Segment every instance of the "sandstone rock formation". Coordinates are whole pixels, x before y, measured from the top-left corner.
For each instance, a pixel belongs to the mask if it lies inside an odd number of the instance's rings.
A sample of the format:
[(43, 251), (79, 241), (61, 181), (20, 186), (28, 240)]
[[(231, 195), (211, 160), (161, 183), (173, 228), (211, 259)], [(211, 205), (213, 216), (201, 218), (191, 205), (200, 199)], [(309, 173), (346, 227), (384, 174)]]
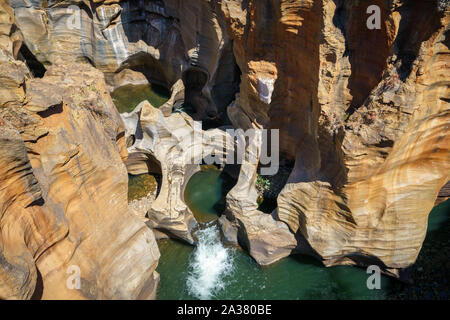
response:
[[(78, 64), (65, 60), (62, 65), (58, 60), (48, 69), (43, 79), (33, 78), (23, 62), (14, 60), (12, 45), (4, 46), (2, 40), (0, 70), (2, 99), (0, 109), (0, 179), (1, 227), (0, 238), (0, 298), (87, 299), (119, 299), (154, 298), (159, 277), (155, 270), (159, 257), (159, 252), (153, 233), (145, 224), (129, 213), (127, 202), (127, 172), (124, 163), (127, 156), (123, 123), (108, 94), (102, 73), (87, 64)], [(68, 270), (80, 270), (80, 290), (70, 287)], [(2, 9), (0, 17), (4, 17), (6, 11)], [(14, 19), (10, 19), (10, 30)]]
[(439, 8), (434, 2), (374, 1), (381, 9), (381, 30), (371, 30), (366, 27), (366, 3), (345, 1), (248, 1), (246, 6), (240, 1), (222, 1), (222, 7), (233, 42), (235, 55), (242, 74), (241, 93), (227, 111), (234, 125), (247, 126), (255, 120), (269, 128), (280, 128), (280, 151), (288, 158), (295, 158), (296, 164), (288, 182), (278, 199), (277, 216), (289, 225), (291, 230), (304, 238), (327, 265), (378, 263), (386, 272), (399, 276), (399, 270), (414, 263), (425, 235), (428, 214), (440, 189), (449, 179), (449, 142), (444, 133), (449, 126), (448, 79), (448, 8)]
[(1, 222), (2, 226), (0, 241), (1, 246), (0, 257), (0, 299), (29, 299), (33, 295), (38, 277), (38, 272), (35, 265), (35, 259), (39, 258), (46, 250), (57, 242), (64, 238), (68, 231), (67, 221), (54, 215), (49, 205), (41, 203), (42, 191), (36, 178), (33, 174), (33, 169), (28, 158), (25, 144), (17, 130), (0, 116), (0, 172), (1, 176), (0, 201)]
[[(154, 296), (158, 277), (155, 268), (159, 256), (152, 231), (140, 220), (130, 215), (126, 199), (126, 167), (130, 173), (159, 172), (163, 177), (160, 193), (149, 209), (148, 226), (192, 243), (193, 215), (183, 201), (183, 190), (190, 176), (199, 168), (193, 158), (205, 158), (234, 143), (224, 130), (202, 131), (192, 120), (216, 120), (226, 113), (235, 128), (249, 129), (255, 124), (280, 130), (281, 159), (296, 162), (289, 178), (278, 198), (278, 208), (270, 215), (257, 211), (255, 187), (257, 164), (244, 162), (237, 184), (227, 197), (227, 212), (220, 220), (227, 240), (243, 245), (260, 264), (268, 264), (294, 252), (309, 252), (327, 264), (380, 265), (386, 273), (397, 277), (416, 260), (426, 233), (428, 215), (441, 189), (449, 180), (450, 165), (448, 128), (450, 123), (449, 90), (449, 8), (445, 1), (372, 0), (381, 10), (380, 29), (367, 29), (367, 2), (336, 0), (234, 0), (60, 1), (56, 2), (13, 0), (9, 4), (0, 0), (0, 222), (5, 226), (0, 233), (0, 298), (29, 298), (34, 294), (44, 298), (130, 298)], [(110, 100), (108, 91), (120, 85), (155, 82), (172, 89), (171, 99), (157, 111), (146, 101), (121, 119)], [(82, 268), (82, 291), (70, 291), (65, 285), (67, 267), (75, 264)], [(182, 105), (194, 107), (192, 117), (173, 110)], [(248, 153), (261, 146), (257, 139), (247, 146)], [(44, 284), (41, 294), (35, 290), (36, 283)]]
[(246, 150), (246, 155), (242, 160), (239, 176), (237, 183), (228, 194), (226, 200), (226, 209), (225, 214), (220, 217), (219, 222), (227, 242), (233, 244), (239, 244), (246, 248), (251, 256), (261, 265), (267, 265), (279, 260), (291, 254), (297, 243), (293, 233), (291, 232), (286, 224), (277, 220), (274, 216), (258, 211), (256, 183), (258, 165), (261, 151), (262, 141), (262, 134), (261, 130), (255, 130), (253, 135), (249, 137), (249, 141)]
[(137, 174), (156, 171), (162, 174), (162, 181), (159, 194), (148, 211), (149, 226), (172, 236), (186, 241), (190, 243), (194, 243), (191, 231), (198, 225), (192, 213), (183, 200), (185, 187), (192, 175), (200, 169), (199, 165), (203, 159), (211, 157), (223, 157), (224, 152), (233, 150), (233, 140), (226, 132), (219, 129), (203, 131), (200, 122), (195, 122), (191, 117), (184, 113), (174, 113), (166, 118), (162, 111), (153, 107), (148, 101), (143, 101), (131, 114), (123, 114), (127, 134), (136, 137), (135, 142), (129, 149), (129, 158), (127, 162), (128, 171), (133, 174)]
[(96, 67), (104, 72), (109, 83), (113, 88), (117, 81), (116, 74), (126, 70), (131, 70), (142, 73), (149, 81), (156, 82), (170, 88), (179, 80), (183, 79), (186, 89), (186, 102), (196, 109), (196, 119), (216, 118), (233, 99), (238, 81), (238, 71), (235, 65), (231, 42), (225, 31), (225, 22), (216, 15), (221, 10), (217, 1), (181, 1), (177, 0), (155, 1), (90, 1), (80, 2), (68, 0), (53, 3), (45, 1), (32, 1), (17, 0), (10, 3), (14, 10), (18, 26), (24, 35), (26, 46), (42, 64), (49, 65), (59, 58), (89, 61)]

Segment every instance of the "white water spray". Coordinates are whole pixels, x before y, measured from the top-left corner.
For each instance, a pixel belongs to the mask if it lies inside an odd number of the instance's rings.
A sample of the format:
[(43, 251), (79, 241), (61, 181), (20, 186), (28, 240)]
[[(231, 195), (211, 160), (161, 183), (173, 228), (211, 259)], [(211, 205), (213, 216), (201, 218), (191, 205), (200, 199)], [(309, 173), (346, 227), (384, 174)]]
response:
[(220, 240), (219, 233), (216, 225), (212, 225), (204, 229), (197, 231), (198, 245), (194, 252), (189, 264), (189, 274), (187, 278), (187, 286), (189, 293), (200, 299), (205, 300), (210, 299), (221, 290), (225, 288), (225, 284), (224, 277), (232, 272), (233, 264), (233, 257), (231, 249), (225, 248)]

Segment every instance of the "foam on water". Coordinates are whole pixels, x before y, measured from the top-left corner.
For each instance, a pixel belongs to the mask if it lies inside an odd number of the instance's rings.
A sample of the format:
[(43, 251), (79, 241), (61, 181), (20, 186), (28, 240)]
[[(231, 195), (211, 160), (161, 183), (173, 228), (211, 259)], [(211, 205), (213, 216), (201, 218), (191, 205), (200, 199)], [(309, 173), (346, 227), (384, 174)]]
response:
[(224, 247), (220, 240), (218, 227), (214, 224), (204, 229), (197, 231), (196, 235), (198, 238), (198, 244), (189, 261), (189, 273), (187, 279), (187, 287), (190, 294), (200, 299), (205, 300), (210, 299), (221, 290), (225, 289), (225, 285), (224, 277), (232, 272), (233, 264), (233, 257), (232, 250)]

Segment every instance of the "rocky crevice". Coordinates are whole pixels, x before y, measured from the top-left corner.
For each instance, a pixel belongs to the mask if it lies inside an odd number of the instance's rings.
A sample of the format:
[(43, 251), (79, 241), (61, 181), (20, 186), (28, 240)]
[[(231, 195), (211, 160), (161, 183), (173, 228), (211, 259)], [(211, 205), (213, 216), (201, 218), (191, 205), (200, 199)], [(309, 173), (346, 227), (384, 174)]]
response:
[[(206, 153), (235, 147), (233, 139), (220, 127), (227, 118), (235, 128), (280, 129), (280, 160), (295, 164), (282, 190), (277, 190), (277, 207), (270, 215), (258, 211), (256, 187), (258, 164), (244, 163), (240, 168), (238, 182), (227, 196), (226, 211), (219, 221), (227, 241), (245, 247), (258, 263), (266, 265), (293, 253), (312, 254), (328, 266), (340, 264), (365, 265), (378, 264), (385, 273), (402, 278), (404, 270), (415, 262), (425, 236), (428, 215), (440, 191), (449, 180), (449, 141), (445, 134), (449, 124), (448, 49), (449, 10), (438, 1), (372, 1), (381, 8), (381, 30), (366, 29), (366, 5), (364, 1), (316, 0), (294, 1), (281, 0), (165, 1), (90, 1), (79, 3), (67, 0), (49, 6), (47, 2), (0, 1), (0, 167), (4, 171), (0, 176), (0, 221), (5, 227), (0, 234), (0, 298), (31, 298), (39, 281), (40, 298), (155, 298), (158, 276), (155, 270), (159, 253), (152, 230), (194, 243), (191, 232), (197, 223), (183, 199), (184, 187), (199, 165), (192, 165), (192, 157), (202, 157), (191, 138), (200, 133)], [(155, 82), (171, 89), (171, 98), (158, 110), (145, 101), (131, 113), (118, 115), (108, 92), (126, 84)], [(132, 173), (159, 172), (162, 177), (161, 189), (155, 200), (144, 205), (149, 208), (146, 217), (134, 217), (127, 203), (127, 170)], [(65, 288), (65, 269), (72, 264), (81, 266), (83, 290), (74, 292)], [(246, 145), (247, 153), (260, 152), (261, 142), (257, 137)], [(206, 120), (204, 129), (195, 126), (194, 120)], [(129, 252), (133, 252), (133, 268), (127, 264)], [(191, 116), (181, 110), (192, 108)]]

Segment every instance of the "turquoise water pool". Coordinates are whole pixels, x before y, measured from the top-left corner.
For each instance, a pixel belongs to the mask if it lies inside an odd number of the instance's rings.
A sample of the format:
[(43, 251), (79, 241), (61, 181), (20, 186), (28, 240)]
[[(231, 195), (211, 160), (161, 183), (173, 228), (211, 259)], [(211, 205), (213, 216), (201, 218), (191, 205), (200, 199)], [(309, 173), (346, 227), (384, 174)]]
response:
[[(247, 253), (239, 249), (222, 245), (223, 249), (216, 247), (208, 253), (208, 248), (204, 248), (202, 253), (198, 255), (198, 249), (174, 240), (159, 240), (161, 258), (157, 269), (161, 276), (161, 282), (158, 292), (158, 299), (198, 299), (206, 296), (200, 294), (202, 288), (192, 288), (192, 281), (196, 280), (210, 290), (209, 299), (386, 299), (392, 292), (392, 284), (395, 280), (382, 276), (380, 290), (368, 290), (366, 283), (368, 275), (364, 269), (347, 266), (324, 267), (315, 259), (305, 256), (292, 256), (267, 267), (259, 267)], [(212, 234), (219, 234), (214, 221), (219, 215), (224, 205), (224, 196), (232, 186), (232, 181), (215, 168), (208, 168), (194, 175), (188, 183), (185, 193), (185, 200), (198, 220), (204, 224), (203, 228)], [(211, 258), (215, 257), (214, 252), (225, 250), (227, 254), (227, 270), (222, 270), (222, 276), (214, 274), (203, 277), (193, 273), (192, 267), (202, 261), (207, 261), (209, 253)], [(442, 224), (447, 222), (447, 215), (441, 213), (448, 208), (441, 205), (430, 214), (430, 232), (439, 229)], [(211, 286), (210, 277), (216, 276), (217, 287)]]

